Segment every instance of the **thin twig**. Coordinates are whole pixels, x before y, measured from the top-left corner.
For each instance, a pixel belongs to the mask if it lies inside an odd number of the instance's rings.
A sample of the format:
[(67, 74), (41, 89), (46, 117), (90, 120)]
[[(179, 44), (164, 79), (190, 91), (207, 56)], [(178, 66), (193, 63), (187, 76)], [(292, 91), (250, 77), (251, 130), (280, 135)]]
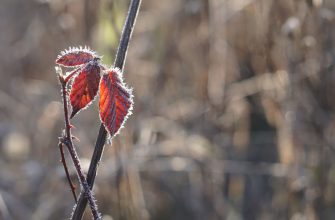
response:
[(66, 86), (67, 82), (65, 81), (64, 77), (61, 72), (60, 68), (56, 70), (58, 70), (59, 80), (62, 90), (63, 106), (65, 121), (65, 133), (64, 137), (60, 138), (60, 142), (65, 145), (67, 146), (69, 152), (72, 159), (77, 172), (78, 178), (84, 191), (84, 195), (88, 200), (94, 219), (101, 219), (94, 197), (87, 182), (84, 174), (83, 173), (77, 153), (72, 142), (71, 127), (69, 119), (68, 108), (67, 95)]
[[(122, 72), (126, 58), (127, 50), (134, 26), (139, 9), (140, 8), (141, 0), (131, 0), (131, 1), (126, 19), (123, 29), (119, 45), (114, 64), (114, 66), (119, 68)], [(98, 166), (102, 156), (107, 135), (107, 132), (103, 124), (101, 124), (100, 127), (97, 139), (91, 161), (87, 176), (87, 182), (92, 190), (94, 183)], [(81, 220), (87, 203), (87, 198), (84, 197), (82, 192), (79, 199), (72, 216), (72, 220)]]
[(61, 156), (61, 161), (63, 165), (66, 175), (69, 185), (71, 189), (71, 191), (73, 195), (74, 199), (77, 204), (78, 201), (77, 196), (75, 190), (76, 188), (74, 184), (73, 184), (71, 179), (69, 173), (66, 162), (63, 149), (64, 146), (60, 141), (58, 145), (60, 150)]

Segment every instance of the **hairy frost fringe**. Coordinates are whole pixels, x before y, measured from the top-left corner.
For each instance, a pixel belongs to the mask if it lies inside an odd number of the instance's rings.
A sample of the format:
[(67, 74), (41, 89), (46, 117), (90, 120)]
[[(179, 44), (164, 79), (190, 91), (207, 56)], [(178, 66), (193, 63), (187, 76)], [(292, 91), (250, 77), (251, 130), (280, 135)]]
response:
[[(89, 102), (86, 106), (82, 108), (77, 112), (76, 113), (73, 117), (74, 117), (80, 113), (81, 111), (85, 110), (90, 107), (97, 98), (99, 95), (99, 90), (97, 93), (91, 101), (92, 102)], [(74, 80), (75, 76), (73, 79), (72, 78), (69, 86), (70, 87), (70, 91), (72, 90), (72, 86), (74, 82)], [(71, 103), (70, 101), (71, 111), (73, 111), (73, 107)], [(102, 72), (101, 70), (100, 72)], [(77, 73), (76, 75), (78, 75)]]
[(91, 48), (85, 45), (83, 48), (82, 46), (76, 47), (69, 47), (69, 49), (66, 49), (60, 52), (60, 53), (61, 54), (56, 57), (59, 58), (70, 53), (76, 53), (83, 52), (91, 54), (92, 56), (96, 56), (96, 52), (90, 49)]
[[(118, 130), (113, 136), (109, 134), (109, 132), (107, 132), (108, 135), (106, 140), (108, 144), (112, 144), (112, 139), (120, 133), (120, 132), (124, 126), (129, 116), (132, 115), (133, 111), (134, 101), (133, 88), (129, 87), (125, 84), (123, 79), (123, 75), (122, 71), (118, 68), (116, 67), (114, 67), (109, 70), (104, 71), (107, 73), (110, 71), (115, 71), (118, 76), (120, 80), (121, 86), (123, 87), (129, 92), (130, 96), (130, 100), (131, 104), (126, 115), (125, 116), (123, 121)], [(100, 120), (105, 127), (106, 130), (108, 131), (108, 129), (103, 122), (103, 121), (100, 116), (100, 113), (99, 116)], [(102, 79), (100, 82), (101, 83)]]
[[(73, 207), (70, 218), (68, 219), (71, 220), (72, 220), (72, 218), (76, 209), (77, 205), (77, 202)], [(95, 198), (94, 192), (91, 190), (90, 191), (91, 195)], [(102, 219), (102, 215), (103, 214), (99, 213), (98, 214), (99, 219)], [(85, 190), (82, 190), (81, 193), (86, 193)], [(98, 200), (94, 199), (95, 202), (98, 202), (96, 201)]]
[(71, 214), (71, 217), (70, 215), (69, 220), (72, 220), (72, 216), (73, 216), (77, 206), (77, 202), (73, 207)]

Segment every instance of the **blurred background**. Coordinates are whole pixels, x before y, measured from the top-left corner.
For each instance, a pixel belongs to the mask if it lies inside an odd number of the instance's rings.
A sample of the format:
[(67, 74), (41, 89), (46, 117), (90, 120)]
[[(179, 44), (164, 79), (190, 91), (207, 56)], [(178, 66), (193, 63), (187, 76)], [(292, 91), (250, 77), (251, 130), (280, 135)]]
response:
[[(335, 218), (335, 45), (335, 0), (181, 0), (167, 1), (143, 0), (141, 9), (128, 53), (124, 74), (125, 82), (134, 89), (135, 101), (134, 112), (121, 132), (105, 150), (94, 189), (100, 210), (106, 220), (243, 220), (287, 219), (292, 220), (326, 220)], [(75, 203), (65, 177), (57, 144), (64, 125), (60, 89), (54, 69), (54, 62), (60, 51), (71, 46), (87, 45), (103, 56), (103, 62), (110, 66), (113, 62), (129, 1), (113, 0), (0, 0), (0, 220), (28, 219), (39, 220), (68, 219)], [(98, 107), (96, 101), (90, 108), (83, 111), (72, 122), (76, 128), (73, 132), (81, 141), (75, 142), (84, 168), (88, 166), (99, 127)], [(79, 187), (74, 170), (66, 152), (73, 179)], [(85, 219), (91, 219), (90, 210), (86, 209)]]

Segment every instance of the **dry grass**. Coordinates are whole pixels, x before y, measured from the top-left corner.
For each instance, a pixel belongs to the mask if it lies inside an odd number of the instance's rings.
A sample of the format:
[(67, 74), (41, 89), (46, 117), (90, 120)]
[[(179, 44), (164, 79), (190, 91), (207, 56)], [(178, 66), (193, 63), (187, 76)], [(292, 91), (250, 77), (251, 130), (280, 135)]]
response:
[[(144, 0), (125, 65), (125, 81), (135, 89), (135, 109), (122, 132), (105, 151), (98, 175), (95, 190), (100, 210), (106, 219), (146, 219), (193, 219), (197, 220), (234, 219), (331, 219), (335, 214), (335, 141), (334, 137), (335, 127), (334, 111), (335, 107), (334, 43), (335, 5), (332, 0), (238, 0), (184, 0), (166, 1)], [(88, 44), (102, 54), (105, 62), (112, 63), (128, 3), (121, 0), (101, 0), (94, 4), (84, 0), (60, 1), (22, 0), (1, 0), (0, 5), (0, 144), (0, 219), (65, 219), (71, 212), (73, 201), (60, 160), (57, 139), (63, 127), (60, 90), (54, 70), (54, 61), (59, 51), (67, 47)], [(76, 127), (74, 134), (81, 140), (77, 144), (84, 168), (88, 163), (98, 130), (99, 120), (96, 107), (85, 110), (73, 122)], [(90, 219), (89, 209), (85, 219)]]

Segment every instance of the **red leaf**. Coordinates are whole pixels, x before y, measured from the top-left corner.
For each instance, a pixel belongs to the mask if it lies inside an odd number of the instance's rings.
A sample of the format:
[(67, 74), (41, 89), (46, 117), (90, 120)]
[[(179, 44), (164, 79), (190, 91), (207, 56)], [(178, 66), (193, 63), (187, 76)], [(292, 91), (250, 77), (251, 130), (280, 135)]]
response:
[(107, 74), (103, 75), (100, 84), (100, 97), (99, 104), (100, 112), (99, 110), (101, 120), (112, 138), (119, 130), (123, 125), (127, 118), (131, 113), (133, 102), (132, 90), (126, 87), (122, 79), (120, 71), (117, 69), (112, 69), (107, 71)]
[(70, 117), (71, 118), (79, 111), (84, 108), (92, 102), (96, 95), (98, 90), (100, 78), (100, 67), (98, 63), (96, 62), (89, 62), (83, 69), (74, 80), (71, 88), (70, 97), (70, 101), (72, 108), (72, 113)]
[(64, 66), (71, 67), (77, 66), (80, 65), (87, 63), (95, 58), (96, 56), (95, 52), (86, 47), (85, 48), (79, 47), (81, 48), (71, 48), (68, 50), (62, 51), (60, 55), (57, 57), (56, 63)]

